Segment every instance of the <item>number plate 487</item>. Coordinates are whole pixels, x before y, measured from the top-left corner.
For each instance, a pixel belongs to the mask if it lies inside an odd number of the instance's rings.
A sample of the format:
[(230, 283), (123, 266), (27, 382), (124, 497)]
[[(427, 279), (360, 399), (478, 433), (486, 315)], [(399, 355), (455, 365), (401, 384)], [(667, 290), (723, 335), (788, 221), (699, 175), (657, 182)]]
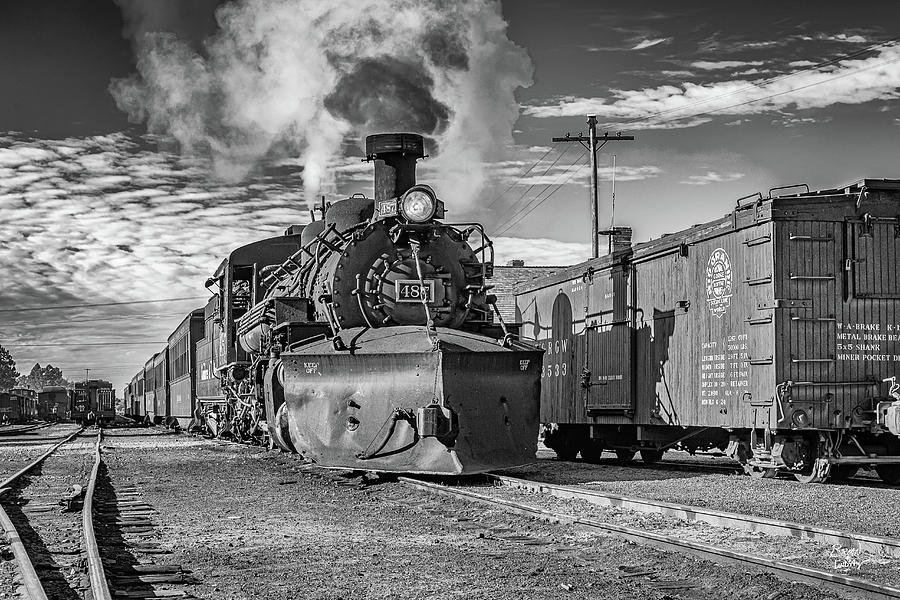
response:
[(396, 292), (396, 302), (419, 303), (423, 302), (430, 303), (434, 302), (434, 280), (426, 280), (421, 283), (417, 280), (398, 280), (395, 282)]

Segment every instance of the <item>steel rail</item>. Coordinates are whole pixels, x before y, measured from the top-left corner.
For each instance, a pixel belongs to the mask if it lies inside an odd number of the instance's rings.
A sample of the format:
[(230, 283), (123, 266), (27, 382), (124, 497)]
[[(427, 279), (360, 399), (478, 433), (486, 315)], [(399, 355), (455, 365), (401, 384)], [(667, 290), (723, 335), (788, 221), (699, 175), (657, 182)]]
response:
[(846, 576), (708, 545), (629, 527), (606, 523), (592, 519), (564, 514), (521, 503), (487, 496), (466, 490), (449, 487), (406, 477), (399, 477), (399, 481), (413, 488), (484, 504), (511, 512), (547, 521), (570, 524), (581, 529), (595, 532), (600, 531), (618, 536), (640, 544), (652, 546), (663, 550), (689, 554), (717, 562), (742, 566), (752, 565), (786, 579), (816, 586), (825, 586), (844, 593), (861, 594), (876, 598), (900, 598), (900, 589)]
[(93, 525), (93, 502), (99, 469), (102, 463), (102, 455), (100, 446), (103, 435), (102, 428), (98, 433), (94, 454), (94, 462), (82, 509), (83, 538), (87, 559), (87, 563), (91, 587), (92, 600), (112, 600), (112, 598), (102, 562)]
[(8, 430), (4, 429), (0, 429), (0, 436), (12, 436), (33, 431), (52, 426), (55, 423), (42, 423), (44, 424), (32, 425), (20, 428), (12, 429)]
[(720, 527), (725, 527), (801, 539), (807, 539), (822, 543), (861, 550), (877, 554), (900, 558), (900, 539), (847, 532), (758, 516), (719, 511), (697, 506), (684, 505), (651, 499), (625, 496), (602, 491), (540, 482), (501, 475), (489, 474), (489, 479), (499, 485), (518, 488), (550, 495), (558, 498), (582, 500), (598, 506), (615, 507), (648, 514), (659, 514), (674, 517), (690, 522), (701, 522)]
[[(15, 558), (18, 564), (20, 573), (28, 600), (48, 600), (45, 592), (31, 560), (15, 527), (4, 508), (0, 504), (0, 523), (9, 542)], [(80, 429), (56, 444), (46, 452), (11, 476), (4, 481), (0, 483), (0, 497), (7, 493), (13, 483), (22, 476), (40, 464), (61, 446), (80, 434), (84, 429)]]
[[(17, 562), (27, 600), (48, 600), (40, 580), (22, 541), (14, 525), (5, 510), (0, 505), (0, 523), (10, 545), (13, 555)], [(0, 492), (0, 497), (9, 492), (10, 488), (2, 488)]]
[(83, 428), (74, 432), (64, 439), (53, 446), (46, 452), (24, 467), (2, 482), (0, 482), (0, 488), (5, 488), (9, 487), (20, 477), (40, 464), (61, 446), (69, 441), (84, 431)]

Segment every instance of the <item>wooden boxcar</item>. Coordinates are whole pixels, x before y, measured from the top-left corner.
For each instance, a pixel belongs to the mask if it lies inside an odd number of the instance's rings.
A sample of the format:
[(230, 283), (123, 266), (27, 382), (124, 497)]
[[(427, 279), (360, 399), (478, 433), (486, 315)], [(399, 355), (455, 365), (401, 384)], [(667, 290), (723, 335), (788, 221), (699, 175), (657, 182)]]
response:
[(71, 412), (71, 419), (76, 422), (84, 424), (108, 424), (113, 422), (115, 418), (115, 412), (116, 396), (114, 388), (110, 382), (103, 380), (89, 380), (75, 383), (72, 395)]
[(204, 309), (200, 308), (190, 313), (169, 337), (168, 354), (169, 359), (168, 370), (169, 409), (166, 420), (166, 425), (188, 428), (196, 408), (196, 386), (195, 367), (197, 342), (204, 337)]
[(45, 421), (54, 422), (68, 420), (70, 409), (70, 391), (64, 387), (58, 386), (44, 386), (38, 395), (38, 418)]
[(900, 392), (892, 381), (900, 372), (900, 180), (864, 180), (840, 189), (765, 197), (759, 195), (739, 201), (732, 215), (633, 247), (626, 227), (611, 232), (612, 253), (523, 286), (517, 291), (517, 309), (523, 323), (522, 335), (546, 349), (541, 414), (546, 443), (562, 458), (596, 459), (605, 448), (628, 460), (639, 450), (646, 461), (658, 460), (667, 448), (721, 448), (742, 462), (749, 473), (766, 477), (785, 470), (804, 482), (849, 477), (861, 466), (873, 465), (884, 480), (900, 484)]

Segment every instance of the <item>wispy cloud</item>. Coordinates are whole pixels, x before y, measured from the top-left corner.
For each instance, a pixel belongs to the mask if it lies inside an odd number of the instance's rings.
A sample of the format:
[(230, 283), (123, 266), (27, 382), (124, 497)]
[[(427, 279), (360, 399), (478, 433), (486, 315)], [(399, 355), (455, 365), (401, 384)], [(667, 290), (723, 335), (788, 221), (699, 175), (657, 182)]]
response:
[(734, 182), (744, 177), (744, 173), (720, 173), (712, 171), (707, 171), (705, 174), (688, 176), (685, 180), (680, 181), (681, 184), (692, 185), (707, 185), (713, 183)]
[(671, 42), (673, 38), (663, 37), (665, 38), (646, 39), (642, 40), (635, 45), (631, 50), (642, 50), (662, 44), (666, 44)]
[(566, 242), (543, 238), (495, 237), (494, 242), (496, 264), (506, 264), (509, 260), (520, 259), (530, 266), (561, 266), (579, 263), (590, 258), (590, 244)]
[[(160, 347), (181, 317), (208, 295), (202, 284), (223, 257), (236, 246), (278, 234), (289, 224), (308, 221), (306, 202), (299, 195), (300, 169), (280, 169), (276, 177), (263, 170), (239, 186), (208, 180), (208, 165), (150, 149), (144, 142), (119, 134), (78, 139), (36, 140), (21, 136), (5, 136), (0, 154), (0, 277), (17, 283), (0, 287), (0, 337), (21, 365), (50, 362), (71, 370), (75, 361), (83, 367), (110, 365), (109, 348), (77, 345), (98, 342), (151, 342), (149, 346), (123, 346), (117, 356), (123, 366), (134, 369)], [(116, 301), (127, 301), (191, 296), (202, 299), (154, 306), (17, 313), (8, 309)], [(134, 320), (148, 313), (160, 314), (161, 308), (168, 316)], [(81, 321), (103, 317), (105, 321), (85, 324)], [(64, 344), (51, 348), (33, 344)], [(112, 377), (98, 369), (94, 375)]]
[(689, 83), (631, 90), (611, 90), (612, 102), (607, 97), (559, 99), (555, 104), (532, 105), (525, 108), (525, 114), (540, 118), (595, 114), (612, 122), (630, 122), (629, 129), (693, 127), (709, 121), (712, 115), (747, 115), (783, 110), (789, 108), (800, 110), (823, 108), (837, 104), (861, 104), (873, 101), (900, 98), (900, 46), (894, 45), (881, 49), (877, 54), (867, 58), (848, 60), (824, 68), (804, 71), (783, 78), (756, 80), (730, 79), (704, 85)]
[(718, 70), (731, 69), (750, 66), (761, 66), (765, 64), (763, 61), (748, 61), (725, 60), (721, 61), (695, 61), (690, 64), (691, 67), (707, 70)]

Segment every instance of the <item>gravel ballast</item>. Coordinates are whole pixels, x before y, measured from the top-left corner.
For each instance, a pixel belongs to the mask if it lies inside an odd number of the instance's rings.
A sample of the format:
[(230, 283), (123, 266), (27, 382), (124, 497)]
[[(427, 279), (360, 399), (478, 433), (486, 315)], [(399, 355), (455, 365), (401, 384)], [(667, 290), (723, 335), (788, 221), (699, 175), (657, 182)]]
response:
[(200, 581), (186, 588), (193, 595), (207, 599), (470, 598), (512, 599), (591, 598), (835, 598), (833, 593), (779, 580), (773, 576), (647, 548), (609, 536), (579, 532), (569, 526), (542, 522), (459, 500), (448, 499), (389, 482), (361, 486), (360, 480), (310, 468), (295, 456), (189, 437), (110, 431), (105, 459), (113, 486), (137, 486), (155, 511), (156, 541), (172, 553), (157, 560), (181, 565)]
[[(605, 453), (601, 464), (558, 461), (549, 453), (540, 452), (538, 461), (530, 465), (505, 471), (507, 475), (554, 484), (579, 486), (634, 497), (646, 498), (702, 507), (723, 511), (747, 514), (877, 536), (895, 536), (900, 529), (900, 488), (886, 486), (873, 479), (856, 478), (848, 482), (817, 484), (802, 484), (790, 478), (755, 479), (743, 474), (730, 474), (702, 469), (666, 468), (666, 459), (681, 462), (692, 458), (682, 453), (667, 453), (660, 465), (621, 465)], [(694, 457), (700, 463), (726, 465), (731, 462), (724, 458)]]

